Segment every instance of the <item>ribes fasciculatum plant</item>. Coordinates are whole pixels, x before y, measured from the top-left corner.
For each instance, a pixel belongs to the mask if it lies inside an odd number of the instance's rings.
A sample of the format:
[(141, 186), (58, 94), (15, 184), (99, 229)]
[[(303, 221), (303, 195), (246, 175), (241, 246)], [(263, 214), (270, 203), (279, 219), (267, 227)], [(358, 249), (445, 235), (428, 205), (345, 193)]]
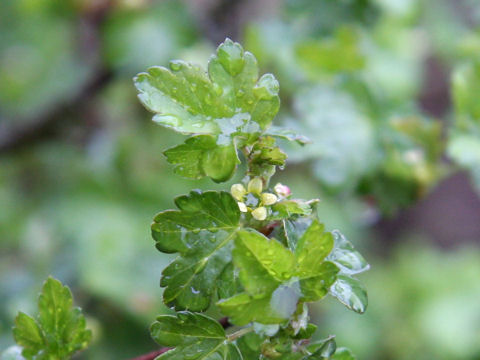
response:
[[(134, 82), (143, 105), (155, 114), (153, 120), (160, 125), (189, 136), (184, 143), (166, 150), (164, 154), (178, 175), (192, 179), (207, 177), (218, 183), (231, 179), (242, 161), (246, 172), (241, 182), (231, 186), (230, 191), (192, 191), (175, 199), (177, 209), (163, 211), (155, 216), (151, 229), (158, 250), (164, 253), (178, 253), (178, 257), (162, 271), (163, 302), (174, 311), (174, 315), (160, 315), (151, 326), (151, 335), (156, 342), (169, 350), (158, 356), (158, 360), (241, 360), (270, 359), (294, 360), (335, 359), (356, 359), (347, 348), (337, 348), (333, 336), (314, 342), (310, 340), (317, 327), (309, 322), (308, 303), (315, 302), (330, 294), (355, 312), (363, 313), (367, 305), (367, 296), (364, 286), (353, 276), (369, 269), (366, 261), (339, 231), (327, 232), (316, 215), (317, 200), (294, 199), (288, 186), (270, 183), (277, 167), (284, 167), (287, 156), (276, 144), (277, 138), (305, 144), (307, 139), (288, 130), (270, 125), (279, 109), (279, 84), (271, 73), (260, 77), (256, 58), (239, 44), (227, 39), (210, 59), (206, 73), (201, 67), (182, 61), (171, 61), (168, 67), (153, 67), (135, 77)], [(68, 359), (77, 351), (86, 347), (92, 336), (79, 309), (73, 307), (71, 292), (58, 281), (50, 277), (45, 283), (39, 299), (39, 314), (36, 319), (23, 313), (17, 316), (13, 335), (19, 346), (11, 348), (2, 356), (6, 359)], [(227, 318), (231, 327), (226, 330), (218, 320), (206, 315), (207, 311)]]
[[(279, 83), (271, 73), (260, 77), (256, 58), (238, 44), (226, 38), (209, 61), (207, 72), (195, 65), (181, 61), (171, 61), (168, 67), (152, 67), (134, 78), (141, 103), (155, 114), (153, 120), (158, 124), (189, 136), (184, 143), (165, 151), (166, 158), (173, 166), (176, 174), (193, 180), (207, 176), (217, 183), (227, 181), (233, 176), (241, 162), (245, 163), (246, 172), (241, 182), (231, 186), (230, 191), (194, 191), (174, 199), (177, 209), (163, 211), (156, 215), (152, 227), (152, 234), (158, 250), (165, 253), (178, 253), (178, 257), (162, 271), (161, 283), (164, 303), (175, 311), (175, 315), (160, 315), (151, 327), (151, 334), (160, 345), (173, 348), (158, 359), (230, 359), (355, 359), (346, 348), (337, 349), (333, 336), (317, 342), (309, 342), (317, 326), (309, 323), (308, 303), (317, 301), (330, 294), (354, 311), (363, 313), (367, 305), (366, 291), (360, 282), (353, 276), (368, 269), (368, 264), (339, 231), (327, 232), (316, 216), (317, 200), (293, 199), (289, 187), (278, 183), (272, 187), (271, 179), (278, 167), (284, 167), (287, 156), (275, 143), (278, 138), (305, 144), (306, 139), (285, 129), (270, 126), (280, 107)], [(227, 333), (218, 321), (206, 315), (206, 311), (223, 314), (235, 328)]]

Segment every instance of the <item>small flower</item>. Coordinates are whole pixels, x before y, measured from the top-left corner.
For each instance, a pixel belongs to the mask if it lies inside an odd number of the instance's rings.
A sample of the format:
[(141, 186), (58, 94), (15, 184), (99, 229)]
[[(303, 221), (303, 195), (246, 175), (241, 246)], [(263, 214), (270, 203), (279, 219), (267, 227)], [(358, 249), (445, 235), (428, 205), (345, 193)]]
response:
[(261, 193), (263, 188), (263, 184), (261, 179), (257, 177), (256, 177), (249, 181), (248, 186), (248, 192), (253, 193), (258, 195)]
[(245, 187), (241, 184), (233, 184), (231, 187), (231, 193), (234, 198), (238, 201), (243, 201), (243, 199), (246, 193), (246, 191)]
[(274, 189), (278, 196), (283, 197), (287, 197), (291, 195), (291, 191), (289, 187), (280, 183), (277, 183), (274, 188)]
[(257, 220), (261, 221), (266, 219), (267, 215), (267, 210), (266, 208), (262, 206), (263, 207), (259, 207), (252, 211), (252, 216)]
[(246, 204), (242, 202), (239, 202), (237, 203), (240, 210), (240, 211), (245, 213), (249, 211), (248, 210)]
[(263, 205), (272, 205), (276, 203), (277, 201), (277, 196), (271, 193), (263, 193), (261, 196), (261, 198)]

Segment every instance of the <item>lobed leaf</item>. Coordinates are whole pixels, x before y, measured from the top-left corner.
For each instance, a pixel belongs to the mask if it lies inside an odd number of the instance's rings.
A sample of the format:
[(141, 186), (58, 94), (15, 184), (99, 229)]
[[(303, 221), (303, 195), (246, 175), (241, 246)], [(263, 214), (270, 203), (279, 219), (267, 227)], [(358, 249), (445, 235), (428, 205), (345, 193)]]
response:
[(300, 285), (302, 297), (300, 298), (304, 301), (309, 302), (317, 301), (321, 299), (328, 294), (329, 290), (334, 283), (337, 279), (337, 275), (339, 271), (338, 267), (331, 262), (325, 261), (321, 265), (317, 267), (316, 276), (314, 276), (303, 279), (300, 280)]
[(288, 319), (288, 315), (279, 313), (270, 303), (270, 295), (263, 298), (256, 299), (246, 293), (241, 293), (224, 300), (220, 300), (217, 304), (224, 315), (229, 316), (229, 320), (236, 325), (242, 326), (254, 321), (264, 324), (276, 324), (284, 322)]
[(323, 360), (328, 359), (335, 353), (336, 349), (336, 345), (335, 336), (329, 336), (328, 338), (320, 340), (308, 346), (308, 349), (312, 354), (306, 357), (305, 359), (312, 360)]
[(159, 356), (157, 359), (168, 360), (179, 360), (183, 359), (202, 360), (242, 360), (242, 357), (236, 345), (227, 342), (226, 334), (223, 328), (217, 321), (202, 314), (194, 313), (185, 311), (177, 313), (175, 316), (169, 315), (160, 315), (152, 325), (150, 331), (154, 340), (161, 345), (175, 348)]
[(239, 278), (246, 292), (221, 301), (217, 303), (223, 313), (231, 317), (233, 322), (239, 325), (254, 321), (265, 324), (278, 323), (287, 319), (294, 313), (299, 300), (304, 301), (315, 301), (324, 297), (335, 282), (339, 269), (334, 263), (324, 260), (333, 247), (333, 239), (331, 234), (324, 232), (323, 226), (315, 219), (299, 239), (295, 252), (290, 251), (275, 239), (269, 239), (254, 230), (239, 230), (235, 242), (235, 247), (233, 251), (233, 260), (235, 265), (239, 270)]
[(313, 219), (309, 217), (301, 217), (297, 219), (284, 219), (282, 222), (283, 228), (287, 242), (288, 246), (290, 250), (295, 251), (299, 240), (304, 233), (311, 224)]
[(350, 241), (347, 240), (344, 235), (339, 232), (338, 230), (334, 230), (332, 233), (334, 241), (334, 249), (330, 254), (327, 259), (335, 263), (340, 269), (343, 274), (352, 275), (360, 273), (368, 270), (370, 266), (369, 265), (364, 258), (353, 246)]
[(307, 201), (302, 200), (298, 199), (293, 199), (291, 200), (285, 200), (275, 203), (272, 207), (272, 214), (270, 218), (273, 220), (277, 220), (288, 219), (295, 215), (302, 216), (310, 216), (312, 213), (312, 205), (316, 202), (315, 200)]
[(222, 272), (216, 282), (218, 298), (221, 299), (225, 299), (233, 296), (238, 293), (242, 292), (244, 290), (240, 281), (238, 273), (234, 267), (233, 263), (229, 263)]
[(306, 278), (316, 276), (320, 273), (324, 273), (325, 270), (322, 262), (331, 251), (334, 243), (332, 234), (324, 231), (324, 225), (319, 223), (318, 220), (313, 220), (312, 224), (307, 229), (299, 240), (295, 250), (295, 254), (298, 265), (297, 273), (300, 278)]
[(275, 171), (275, 166), (284, 166), (287, 156), (276, 144), (275, 138), (267, 136), (261, 136), (254, 144), (248, 157), (249, 167), (249, 172), (251, 176), (269, 177), (272, 176)]
[(242, 354), (244, 360), (253, 359), (259, 359), (261, 354), (261, 345), (264, 341), (264, 337), (256, 333), (252, 332), (243, 336), (236, 341), (237, 345)]
[(20, 311), (15, 320), (15, 326), (13, 329), (13, 333), (16, 343), (20, 345), (24, 348), (23, 353), (25, 357), (30, 358), (35, 355), (39, 353), (47, 346), (43, 331), (40, 328), (40, 327), (34, 318), (31, 317)]
[(173, 306), (179, 310), (189, 309), (195, 311), (202, 311), (208, 308), (211, 296), (215, 293), (217, 280), (226, 266), (231, 260), (231, 243), (234, 239), (239, 226), (240, 213), (237, 203), (229, 193), (210, 191), (205, 192), (193, 191), (188, 195), (181, 196), (174, 200), (179, 210), (168, 210), (160, 213), (155, 217), (152, 226), (152, 235), (159, 250), (166, 253), (179, 252), (180, 256), (164, 269), (161, 280), (161, 286), (166, 288), (163, 295), (165, 304)]
[[(293, 254), (280, 243), (274, 239), (268, 239), (262, 234), (254, 230), (242, 230), (238, 232), (235, 245), (241, 248), (235, 252), (237, 257), (250, 257), (275, 280), (280, 281), (284, 281), (292, 277), (295, 271), (296, 262)], [(249, 271), (245, 266), (242, 270)], [(253, 265), (253, 260), (247, 263)], [(240, 276), (241, 280), (245, 277)], [(242, 254), (242, 249), (245, 252)]]
[(174, 172), (179, 175), (188, 178), (195, 179), (199, 179), (205, 176), (211, 177), (214, 181), (219, 182), (228, 180), (234, 173), (238, 160), (236, 148), (233, 144), (218, 146), (215, 137), (208, 135), (198, 135), (187, 139), (183, 144), (167, 149), (164, 153), (170, 163), (175, 165)]
[(332, 358), (332, 360), (355, 360), (357, 359), (350, 350), (344, 347), (340, 347), (342, 348), (338, 348)]
[(240, 235), (240, 233), (235, 242), (235, 247), (232, 253), (235, 265), (239, 270), (239, 278), (246, 291), (252, 296), (256, 298), (263, 297), (267, 294), (270, 294), (279, 286), (280, 282), (271, 275), (266, 268), (264, 268), (254, 254), (243, 241), (242, 237), (251, 237), (255, 240), (256, 236), (247, 232), (246, 234)]
[(277, 80), (270, 74), (266, 74), (259, 78), (257, 61), (251, 53), (244, 51), (240, 44), (227, 39), (217, 49), (216, 54), (209, 60), (207, 73), (198, 66), (181, 61), (171, 61), (169, 69), (162, 67), (153, 67), (135, 77), (134, 82), (139, 92), (138, 98), (146, 108), (155, 113), (153, 120), (163, 126), (185, 134), (199, 135), (189, 139), (183, 144), (168, 150), (165, 154), (169, 162), (175, 165), (175, 172), (181, 176), (197, 179), (207, 175), (217, 182), (227, 181), (232, 175), (238, 161), (236, 147), (237, 139), (241, 142), (253, 143), (270, 124), (279, 109), (280, 102), (278, 94), (279, 88)]
[(311, 143), (311, 140), (304, 136), (299, 134), (293, 130), (281, 127), (274, 126), (270, 126), (265, 132), (264, 134), (270, 136), (276, 137), (277, 138), (294, 142), (302, 146)]
[(73, 299), (70, 291), (68, 287), (64, 286), (57, 280), (50, 277), (44, 283), (38, 302), (39, 312), (37, 320), (23, 313), (19, 313), (15, 320), (15, 326), (13, 330), (14, 337), (18, 345), (23, 347), (22, 355), (27, 359), (44, 358), (66, 358), (78, 351), (86, 347), (91, 338), (91, 332), (86, 329), (85, 319), (79, 308), (73, 307)]
[(331, 288), (329, 292), (348, 308), (358, 313), (364, 313), (367, 307), (368, 303), (368, 299), (366, 290), (362, 283), (355, 278), (343, 275), (339, 275), (337, 280)]

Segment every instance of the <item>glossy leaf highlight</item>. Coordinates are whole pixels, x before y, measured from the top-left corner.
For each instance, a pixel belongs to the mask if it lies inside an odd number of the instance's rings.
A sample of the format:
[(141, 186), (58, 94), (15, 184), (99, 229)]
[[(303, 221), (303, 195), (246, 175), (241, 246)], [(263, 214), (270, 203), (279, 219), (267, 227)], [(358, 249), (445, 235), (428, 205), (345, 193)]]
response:
[(161, 286), (166, 288), (163, 295), (165, 303), (180, 310), (187, 309), (195, 311), (202, 311), (209, 307), (211, 295), (215, 293), (216, 282), (225, 267), (231, 260), (231, 243), (235, 237), (239, 224), (240, 213), (237, 203), (229, 193), (212, 191), (202, 192), (193, 191), (188, 195), (181, 196), (174, 200), (179, 210), (168, 210), (160, 213), (155, 217), (152, 226), (152, 235), (159, 250), (168, 253), (178, 252), (181, 254), (162, 272)]

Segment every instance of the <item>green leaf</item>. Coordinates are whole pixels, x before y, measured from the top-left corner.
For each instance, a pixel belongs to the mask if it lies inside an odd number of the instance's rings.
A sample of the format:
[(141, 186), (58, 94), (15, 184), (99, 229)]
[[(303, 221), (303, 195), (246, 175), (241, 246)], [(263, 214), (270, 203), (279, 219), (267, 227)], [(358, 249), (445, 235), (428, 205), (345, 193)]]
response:
[(263, 133), (266, 135), (275, 137), (281, 139), (290, 141), (295, 142), (302, 146), (311, 143), (311, 140), (304, 136), (297, 133), (293, 130), (282, 127), (272, 126), (271, 126)]
[(308, 339), (312, 336), (315, 331), (317, 327), (313, 324), (308, 323), (309, 318), (308, 307), (306, 303), (302, 303), (297, 306), (297, 310), (293, 317), (291, 318), (289, 326), (292, 336), (293, 334), (295, 339)]
[[(250, 52), (245, 52), (239, 44), (227, 39), (218, 48), (216, 54), (210, 59), (207, 74), (200, 67), (181, 61), (172, 61), (169, 69), (162, 67), (153, 67), (135, 77), (134, 81), (139, 93), (139, 99), (148, 109), (156, 114), (153, 119), (159, 124), (185, 134), (204, 134), (189, 139), (183, 144), (170, 149), (165, 154), (169, 162), (176, 165), (175, 172), (183, 177), (198, 179), (207, 175), (217, 182), (227, 181), (233, 174), (238, 162), (236, 145), (245, 143), (252, 144), (269, 125), (278, 111), (280, 102), (278, 94), (279, 88), (277, 80), (270, 74), (265, 74), (258, 80), (258, 66), (255, 58)], [(268, 157), (277, 163), (284, 162), (284, 154), (277, 149), (272, 149)]]
[(294, 199), (290, 200), (286, 200), (280, 201), (276, 203), (272, 206), (272, 214), (269, 219), (276, 220), (280, 220), (292, 218), (296, 215), (301, 216), (310, 216), (312, 213), (314, 205), (319, 201), (316, 199), (307, 201), (298, 199)]
[(301, 278), (306, 278), (315, 276), (324, 273), (325, 269), (322, 261), (332, 250), (334, 242), (332, 234), (324, 231), (325, 227), (316, 220), (314, 220), (310, 226), (305, 232), (298, 242), (295, 252), (296, 259), (298, 264), (297, 275)]
[[(289, 318), (295, 311), (301, 295), (300, 285), (297, 280), (291, 278), (297, 275), (297, 264), (294, 254), (274, 239), (269, 239), (254, 230), (240, 230), (235, 241), (235, 248), (233, 252), (234, 262), (239, 269), (239, 279), (247, 292), (217, 303), (224, 314), (228, 315), (235, 324), (240, 325), (253, 321), (265, 324), (278, 324)], [(319, 268), (314, 280), (323, 284), (325, 275), (322, 268)], [(325, 293), (329, 290), (327, 286)]]
[(304, 216), (310, 216), (312, 213), (312, 205), (318, 201), (316, 200), (306, 201), (298, 199), (294, 199), (292, 200), (285, 200), (275, 203), (272, 207), (272, 214), (270, 218), (273, 220), (279, 220), (286, 219), (290, 218), (295, 215)]
[(42, 331), (36, 321), (36, 320), (22, 312), (20, 312), (15, 319), (15, 326), (13, 329), (13, 333), (16, 343), (20, 345), (24, 348), (23, 353), (26, 357), (31, 357), (37, 354), (47, 347), (46, 340)]
[(335, 336), (332, 335), (325, 339), (320, 340), (308, 346), (308, 349), (312, 354), (306, 357), (306, 359), (313, 360), (325, 360), (330, 358), (336, 351), (336, 347)]
[(339, 270), (337, 266), (331, 262), (325, 261), (321, 265), (317, 267), (316, 276), (307, 278), (300, 280), (300, 285), (302, 297), (302, 301), (310, 302), (319, 300), (328, 294), (328, 292), (331, 287), (335, 282), (337, 278), (337, 274)]
[(240, 292), (244, 290), (240, 282), (238, 274), (233, 265), (233, 263), (229, 263), (222, 272), (219, 277), (216, 283), (217, 287), (217, 293), (219, 299), (225, 299), (231, 297)]
[(254, 321), (264, 324), (276, 324), (281, 323), (288, 319), (289, 315), (279, 313), (275, 307), (270, 305), (270, 296), (264, 298), (256, 299), (245, 293), (240, 293), (228, 299), (222, 300), (217, 303), (222, 313), (229, 317), (229, 320), (236, 325), (242, 326)]
[(349, 275), (357, 274), (368, 270), (370, 266), (369, 265), (364, 258), (353, 246), (350, 241), (347, 240), (344, 235), (339, 232), (337, 229), (332, 232), (334, 240), (334, 248), (330, 255), (326, 258), (335, 263), (340, 269), (341, 273)]
[(364, 313), (367, 307), (368, 303), (368, 299), (366, 290), (362, 283), (361, 283), (355, 278), (343, 275), (339, 275), (337, 280), (330, 290), (330, 293), (335, 297), (348, 308), (358, 313)]
[[(274, 239), (269, 239), (262, 234), (254, 230), (240, 230), (235, 242), (235, 246), (241, 249), (236, 251), (234, 256), (243, 258), (239, 265), (246, 264), (254, 266), (253, 261), (245, 261), (245, 257), (254, 259), (256, 263), (260, 265), (272, 278), (278, 281), (284, 281), (293, 276), (295, 269), (295, 259), (292, 253), (279, 242)], [(240, 277), (243, 284), (246, 277), (241, 272)], [(246, 272), (250, 270), (246, 267), (241, 269)], [(249, 272), (250, 276), (255, 275)]]
[(256, 164), (260, 164), (265, 163), (271, 165), (283, 166), (287, 157), (285, 153), (281, 151), (279, 147), (275, 145), (275, 139), (271, 137), (261, 137), (254, 145), (251, 152), (249, 156), (251, 163)]
[(177, 313), (176, 316), (166, 315), (160, 315), (152, 325), (150, 331), (154, 340), (161, 345), (175, 348), (158, 357), (158, 359), (177, 360), (185, 359), (200, 360), (211, 360), (215, 359), (234, 360), (242, 360), (241, 354), (236, 346), (228, 343), (224, 329), (218, 322), (213, 319), (201, 314), (197, 314), (185, 311)]
[(201, 164), (206, 176), (209, 176), (214, 182), (224, 182), (230, 179), (233, 175), (235, 171), (237, 163), (239, 163), (235, 146), (231, 144), (229, 145), (221, 145), (207, 151), (201, 156)]
[(145, 73), (138, 74), (134, 79), (135, 85), (139, 92), (139, 98), (146, 108), (155, 113), (154, 121), (164, 126), (186, 134), (220, 134), (222, 125), (237, 115), (241, 115), (246, 124), (251, 121), (257, 124), (256, 132), (267, 127), (279, 109), (280, 100), (278, 96), (279, 86), (273, 75), (267, 74), (258, 79), (258, 66), (255, 57), (250, 53), (244, 51), (241, 45), (227, 39), (217, 49), (216, 55), (211, 58), (208, 65), (208, 75), (200, 67), (181, 61), (174, 61), (170, 63), (170, 69), (162, 67), (152, 67)]
[(23, 313), (19, 313), (15, 320), (15, 326), (13, 330), (14, 337), (18, 345), (22, 345), (23, 349), (22, 355), (29, 359), (38, 357), (45, 358), (65, 358), (86, 347), (91, 338), (91, 332), (87, 330), (85, 320), (79, 308), (74, 308), (72, 295), (68, 287), (62, 285), (59, 281), (49, 277), (44, 284), (38, 301), (39, 313), (37, 320)]
[(338, 348), (332, 358), (332, 360), (355, 360), (357, 359), (350, 350), (344, 347), (340, 347), (342, 348)]
[(313, 335), (317, 329), (317, 326), (314, 324), (310, 323), (309, 325), (308, 323), (305, 329), (300, 329), (300, 331), (293, 337), (296, 339), (310, 339)]
[(235, 265), (239, 270), (239, 278), (245, 289), (250, 295), (256, 298), (260, 297), (265, 297), (266, 294), (271, 294), (281, 282), (275, 279), (255, 256), (254, 254), (243, 241), (242, 238), (252, 238), (254, 242), (256, 238), (262, 236), (255, 233), (245, 232), (245, 234), (240, 233), (235, 242), (235, 247), (232, 253)]
[(239, 227), (240, 212), (237, 203), (229, 193), (209, 191), (205, 192), (193, 191), (188, 195), (177, 197), (175, 202), (179, 210), (169, 210), (161, 212), (155, 217), (152, 226), (152, 235), (156, 242), (156, 247), (161, 251), (167, 253), (179, 252), (180, 256), (164, 269), (161, 280), (161, 286), (166, 288), (163, 295), (165, 303), (180, 310), (187, 309), (195, 311), (202, 311), (208, 308), (212, 294), (216, 291), (216, 281), (226, 266), (231, 260), (231, 243), (234, 238)]
[(255, 177), (253, 176), (265, 177), (269, 178), (275, 171), (275, 166), (284, 166), (287, 156), (275, 143), (277, 143), (273, 137), (263, 136), (256, 141), (253, 146), (248, 157), (249, 169), (249, 175)]
[(159, 344), (163, 346), (171, 346), (173, 347), (180, 346), (203, 339), (210, 339), (222, 341), (226, 339), (225, 331), (221, 324), (205, 315), (183, 311), (177, 313), (176, 316), (170, 315), (164, 315), (158, 316), (156, 321), (151, 325), (151, 333), (154, 340)]
[(133, 79), (139, 93), (138, 97), (145, 107), (156, 114), (153, 119), (156, 123), (186, 134), (215, 134), (220, 131), (214, 119), (221, 116), (226, 109), (222, 109), (222, 105), (219, 98), (216, 90), (207, 75), (199, 66), (179, 61), (175, 61), (170, 64), (171, 71), (163, 67), (150, 67), (146, 73), (140, 73)]
[[(331, 234), (325, 233), (322, 225), (315, 220), (299, 240), (295, 254), (274, 239), (269, 239), (254, 230), (239, 230), (235, 242), (235, 248), (233, 252), (234, 264), (239, 270), (239, 278), (246, 292), (240, 296), (227, 299), (218, 303), (223, 312), (229, 316), (234, 317), (243, 324), (252, 321), (263, 323), (278, 323), (278, 319), (286, 319), (294, 313), (299, 299), (303, 301), (316, 301), (325, 296), (336, 279), (339, 268), (331, 262), (323, 261), (333, 247), (333, 239)], [(248, 315), (247, 312), (254, 312), (259, 309), (265, 312), (258, 311), (255, 315)], [(270, 307), (275, 309), (272, 321), (272, 313)], [(269, 300), (269, 306), (265, 305)]]
[(237, 345), (241, 353), (244, 360), (253, 359), (259, 359), (261, 354), (261, 345), (264, 340), (264, 337), (257, 334), (257, 333), (252, 332), (243, 336), (236, 341)]
[(211, 177), (214, 181), (219, 182), (228, 180), (233, 174), (238, 162), (237, 153), (234, 145), (217, 146), (215, 137), (208, 135), (198, 135), (187, 139), (185, 143), (166, 150), (164, 154), (167, 158), (168, 162), (175, 165), (174, 172), (179, 175), (188, 178), (195, 179), (199, 179), (205, 176)]
[(298, 242), (306, 230), (312, 223), (313, 219), (309, 217), (301, 217), (297, 219), (288, 219), (283, 220), (283, 226), (285, 234), (289, 249), (295, 252)]

